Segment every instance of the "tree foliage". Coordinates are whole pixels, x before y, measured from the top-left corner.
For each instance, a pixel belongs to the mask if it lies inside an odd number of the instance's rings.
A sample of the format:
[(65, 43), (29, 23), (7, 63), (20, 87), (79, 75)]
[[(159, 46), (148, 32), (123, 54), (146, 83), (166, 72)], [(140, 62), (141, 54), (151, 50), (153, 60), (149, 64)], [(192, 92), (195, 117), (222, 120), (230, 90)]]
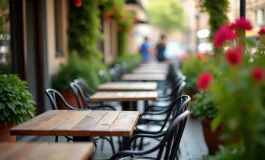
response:
[(150, 0), (147, 8), (148, 12), (150, 15), (152, 23), (156, 26), (167, 32), (170, 32), (176, 30), (182, 30), (185, 28), (184, 25), (184, 12), (182, 7), (180, 3), (176, 0)]

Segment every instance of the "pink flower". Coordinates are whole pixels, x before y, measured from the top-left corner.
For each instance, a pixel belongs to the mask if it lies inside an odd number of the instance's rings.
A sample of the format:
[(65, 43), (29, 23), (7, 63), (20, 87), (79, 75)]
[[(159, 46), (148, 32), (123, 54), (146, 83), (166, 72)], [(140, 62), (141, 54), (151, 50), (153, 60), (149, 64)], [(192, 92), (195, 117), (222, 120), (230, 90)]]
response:
[(227, 25), (220, 27), (214, 35), (213, 40), (214, 38), (214, 46), (220, 48), (218, 47), (222, 47), (226, 40), (227, 41), (232, 41), (236, 39), (236, 35), (231, 29), (228, 25)]
[(253, 80), (256, 82), (260, 82), (264, 80), (264, 76), (265, 72), (263, 68), (259, 67), (254, 67), (256, 68), (253, 68), (251, 72)]
[(207, 72), (202, 73), (198, 78), (197, 83), (197, 85), (198, 89), (202, 90), (206, 90), (209, 86), (212, 80), (213, 80), (213, 75), (212, 77), (211, 73)]
[(249, 21), (244, 18), (240, 18), (236, 20), (236, 22), (231, 24), (230, 27), (234, 29), (249, 30), (251, 30), (253, 27)]
[(82, 0), (75, 0), (75, 6), (77, 7), (81, 7), (82, 5)]
[(265, 34), (265, 28), (261, 28), (258, 33), (259, 35), (264, 34)]
[(235, 66), (240, 64), (242, 60), (243, 50), (244, 52), (244, 47), (240, 45), (239, 45), (235, 48), (227, 50), (226, 55), (225, 53), (226, 59), (228, 64), (232, 66)]
[(257, 36), (256, 39), (256, 41), (259, 41), (260, 37), (261, 36)]

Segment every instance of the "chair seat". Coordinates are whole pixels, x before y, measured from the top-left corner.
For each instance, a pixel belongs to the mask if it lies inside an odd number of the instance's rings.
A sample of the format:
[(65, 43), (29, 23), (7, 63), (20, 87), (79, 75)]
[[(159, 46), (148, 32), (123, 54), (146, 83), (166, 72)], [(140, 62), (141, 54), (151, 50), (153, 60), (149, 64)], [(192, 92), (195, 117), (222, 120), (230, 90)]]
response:
[(148, 157), (134, 156), (136, 157), (131, 158), (133, 157), (124, 157), (119, 160), (155, 160), (157, 159), (152, 157)]

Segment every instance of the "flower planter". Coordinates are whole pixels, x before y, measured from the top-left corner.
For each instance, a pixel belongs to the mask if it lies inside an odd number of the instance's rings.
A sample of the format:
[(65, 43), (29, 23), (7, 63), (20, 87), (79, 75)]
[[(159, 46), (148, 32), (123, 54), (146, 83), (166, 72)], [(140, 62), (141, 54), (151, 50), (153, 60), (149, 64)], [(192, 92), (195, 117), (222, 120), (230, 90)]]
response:
[(16, 140), (16, 136), (11, 136), (9, 132), (11, 128), (15, 127), (15, 124), (12, 122), (8, 123), (8, 125), (6, 126), (2, 123), (0, 123), (0, 142), (15, 142)]
[(220, 137), (222, 133), (221, 128), (222, 127), (218, 127), (215, 132), (212, 132), (211, 128), (211, 124), (212, 120), (210, 119), (204, 119), (206, 120), (202, 120), (202, 124), (204, 136), (207, 146), (208, 146), (209, 154), (215, 154), (218, 150), (219, 152), (219, 145), (224, 145), (225, 141), (224, 140), (220, 140)]
[[(67, 103), (73, 107), (78, 108), (79, 108), (78, 105), (77, 101), (76, 100), (75, 96), (73, 92), (60, 92), (64, 98)], [(68, 108), (64, 105), (62, 101), (59, 100), (58, 102), (59, 106), (58, 105), (59, 109), (64, 110), (68, 110)], [(81, 104), (80, 103), (82, 109), (83, 107), (84, 109), (82, 102), (81, 97), (79, 97), (79, 100)]]

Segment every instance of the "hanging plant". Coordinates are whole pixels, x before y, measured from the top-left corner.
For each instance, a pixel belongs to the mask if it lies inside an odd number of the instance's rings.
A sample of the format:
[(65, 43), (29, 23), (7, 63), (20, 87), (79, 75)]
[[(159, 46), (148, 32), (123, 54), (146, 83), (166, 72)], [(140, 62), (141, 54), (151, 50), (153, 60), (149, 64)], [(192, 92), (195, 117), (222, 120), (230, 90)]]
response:
[(105, 15), (104, 21), (108, 23), (114, 20), (117, 22), (117, 26), (116, 30), (118, 33), (118, 52), (119, 56), (125, 55), (127, 52), (128, 36), (130, 29), (131, 31), (131, 26), (133, 23), (133, 19), (131, 14), (125, 10), (125, 4), (124, 0), (109, 0), (104, 6), (104, 17)]
[(75, 6), (77, 7), (81, 7), (82, 5), (82, 0), (75, 0)]

